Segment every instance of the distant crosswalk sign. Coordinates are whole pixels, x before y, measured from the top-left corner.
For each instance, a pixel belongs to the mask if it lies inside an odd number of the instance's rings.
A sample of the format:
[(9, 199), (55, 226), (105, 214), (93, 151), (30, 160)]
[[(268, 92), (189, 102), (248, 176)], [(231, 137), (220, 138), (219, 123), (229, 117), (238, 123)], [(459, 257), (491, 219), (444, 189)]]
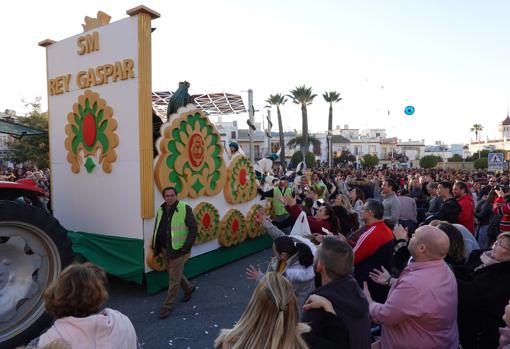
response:
[(491, 171), (502, 171), (504, 168), (503, 153), (489, 153), (488, 156), (488, 170)]

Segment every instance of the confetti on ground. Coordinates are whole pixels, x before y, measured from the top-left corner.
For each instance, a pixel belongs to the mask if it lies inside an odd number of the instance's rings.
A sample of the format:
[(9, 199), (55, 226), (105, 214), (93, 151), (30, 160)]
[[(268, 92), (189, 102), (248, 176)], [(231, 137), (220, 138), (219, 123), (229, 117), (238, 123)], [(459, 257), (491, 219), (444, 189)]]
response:
[(213, 324), (215, 325), (213, 326), (217, 328), (219, 326), (217, 324)]
[(195, 313), (195, 316), (199, 315), (199, 313)]
[(204, 331), (206, 335), (207, 333), (208, 335), (208, 331)]
[(156, 312), (154, 311), (150, 311), (150, 314), (154, 314)]

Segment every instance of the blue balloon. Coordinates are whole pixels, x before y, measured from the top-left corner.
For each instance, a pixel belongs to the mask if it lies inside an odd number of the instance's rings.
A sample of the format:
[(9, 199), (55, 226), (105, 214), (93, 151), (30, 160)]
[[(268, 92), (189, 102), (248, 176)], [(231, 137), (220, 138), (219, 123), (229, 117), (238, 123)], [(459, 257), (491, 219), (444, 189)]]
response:
[(415, 112), (415, 108), (412, 106), (407, 106), (405, 109), (405, 114), (407, 115), (411, 115)]

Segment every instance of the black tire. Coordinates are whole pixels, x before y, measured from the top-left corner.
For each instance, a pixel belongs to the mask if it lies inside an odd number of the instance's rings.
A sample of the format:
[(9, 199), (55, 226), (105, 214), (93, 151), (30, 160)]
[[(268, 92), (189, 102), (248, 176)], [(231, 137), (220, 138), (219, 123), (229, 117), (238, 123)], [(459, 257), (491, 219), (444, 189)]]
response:
[[(18, 236), (14, 233), (10, 233), (11, 229), (18, 229), (31, 241), (48, 244), (51, 248), (47, 250), (49, 254), (58, 254), (58, 256), (44, 256), (41, 263), (46, 263), (47, 274), (37, 281), (37, 293), (32, 298), (25, 309), (22, 304), (15, 312), (19, 312), (11, 321), (0, 323), (0, 349), (14, 348), (21, 345), (25, 345), (31, 340), (39, 336), (51, 323), (51, 318), (44, 310), (42, 295), (45, 289), (58, 275), (61, 271), (73, 261), (72, 243), (67, 235), (67, 231), (60, 224), (57, 219), (41, 208), (18, 203), (13, 201), (0, 201), (0, 245), (8, 242), (11, 237)], [(25, 315), (21, 309), (27, 311)], [(0, 292), (2, 286), (0, 282)]]

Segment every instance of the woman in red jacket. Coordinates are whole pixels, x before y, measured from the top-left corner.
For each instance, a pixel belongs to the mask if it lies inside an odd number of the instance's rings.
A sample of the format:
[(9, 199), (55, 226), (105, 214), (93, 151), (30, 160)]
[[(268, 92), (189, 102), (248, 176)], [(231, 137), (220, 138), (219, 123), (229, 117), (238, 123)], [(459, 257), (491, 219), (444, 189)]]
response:
[[(319, 234), (324, 235), (328, 234), (322, 229), (325, 229), (330, 232), (336, 235), (339, 233), (339, 224), (338, 219), (336, 215), (331, 206), (327, 204), (322, 204), (317, 210), (315, 216), (307, 216), (307, 218), (310, 228), (312, 234)], [(296, 203), (296, 199), (292, 197), (284, 197), (283, 201), (284, 201), (287, 212), (291, 215), (294, 224), (303, 210)]]

